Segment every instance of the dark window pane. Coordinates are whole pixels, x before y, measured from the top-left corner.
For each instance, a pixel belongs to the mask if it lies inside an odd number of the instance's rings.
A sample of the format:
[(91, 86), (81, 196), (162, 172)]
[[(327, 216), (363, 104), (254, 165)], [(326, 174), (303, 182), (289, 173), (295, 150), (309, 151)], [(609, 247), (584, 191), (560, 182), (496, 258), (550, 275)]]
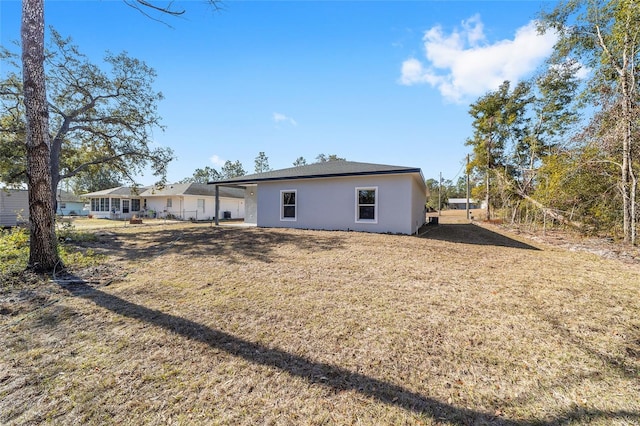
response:
[(283, 217), (288, 218), (295, 218), (295, 206), (284, 206), (283, 209)]
[(375, 207), (373, 206), (360, 206), (359, 209), (359, 219), (362, 220), (375, 220)]
[(375, 204), (375, 190), (359, 190), (358, 203), (361, 204)]
[(290, 205), (295, 204), (295, 192), (284, 192), (283, 195), (283, 204), (286, 205)]

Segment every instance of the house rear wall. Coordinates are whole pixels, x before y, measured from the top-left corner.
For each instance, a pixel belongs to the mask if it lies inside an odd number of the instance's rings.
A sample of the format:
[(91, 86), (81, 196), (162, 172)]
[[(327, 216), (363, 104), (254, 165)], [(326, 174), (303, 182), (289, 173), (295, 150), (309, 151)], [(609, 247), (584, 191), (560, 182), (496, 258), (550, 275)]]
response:
[[(263, 227), (281, 227), (332, 230), (351, 230), (369, 232), (413, 234), (424, 222), (425, 195), (417, 179), (410, 173), (400, 175), (381, 175), (316, 179), (304, 179), (288, 181), (266, 182), (259, 182), (257, 194), (258, 210), (257, 225)], [(377, 223), (368, 223), (356, 222), (356, 187), (377, 187), (378, 206)], [(281, 221), (280, 190), (297, 190), (297, 216), (295, 221)]]

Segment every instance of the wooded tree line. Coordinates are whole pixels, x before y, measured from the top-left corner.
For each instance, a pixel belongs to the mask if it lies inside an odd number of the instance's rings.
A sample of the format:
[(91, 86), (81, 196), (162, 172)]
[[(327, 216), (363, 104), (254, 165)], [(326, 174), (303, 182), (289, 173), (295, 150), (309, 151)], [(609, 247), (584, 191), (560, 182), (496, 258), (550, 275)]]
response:
[(473, 197), (489, 200), (488, 205), (515, 222), (534, 215), (573, 226), (586, 232), (603, 231), (622, 236), (626, 243), (637, 244), (638, 190), (637, 178), (640, 171), (640, 98), (637, 93), (640, 71), (640, 2), (629, 0), (604, 1), (600, 0), (560, 2), (552, 11), (540, 14), (540, 31), (556, 31), (558, 40), (545, 72), (531, 80), (513, 85), (507, 80), (497, 90), (486, 93), (470, 106), (474, 132), (466, 143), (473, 149), (468, 171), (484, 183), (474, 188)]

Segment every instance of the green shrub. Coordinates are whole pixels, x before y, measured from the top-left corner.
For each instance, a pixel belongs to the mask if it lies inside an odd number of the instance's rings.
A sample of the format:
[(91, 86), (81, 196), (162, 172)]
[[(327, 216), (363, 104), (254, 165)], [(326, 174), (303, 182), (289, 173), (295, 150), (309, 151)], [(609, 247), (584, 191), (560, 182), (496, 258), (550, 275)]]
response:
[(27, 229), (17, 227), (6, 230), (0, 230), (0, 281), (5, 274), (13, 274), (22, 270), (25, 268), (28, 260), (29, 238)]
[[(29, 256), (29, 231), (24, 228), (16, 227), (8, 230), (0, 230), (0, 287), (7, 287), (16, 285), (21, 279), (22, 273), (27, 267)], [(67, 267), (85, 267), (95, 265), (101, 262), (105, 258), (90, 249), (86, 250), (81, 250), (72, 243), (76, 242), (94, 241), (98, 238), (92, 234), (76, 232), (72, 224), (63, 224), (57, 233), (59, 240), (58, 251), (62, 261)]]

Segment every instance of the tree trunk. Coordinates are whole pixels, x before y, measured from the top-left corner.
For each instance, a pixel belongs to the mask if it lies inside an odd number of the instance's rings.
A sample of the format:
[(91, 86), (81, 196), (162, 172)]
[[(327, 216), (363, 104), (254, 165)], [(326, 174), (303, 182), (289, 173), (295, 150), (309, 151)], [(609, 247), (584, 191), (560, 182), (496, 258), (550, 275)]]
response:
[(58, 141), (54, 139), (51, 144), (50, 151), (50, 159), (51, 181), (51, 187), (52, 209), (54, 216), (57, 211), (57, 190), (60, 180), (60, 160), (61, 144), (57, 143)]
[(490, 178), (489, 169), (487, 169), (486, 176), (486, 193), (485, 197), (486, 211), (486, 220), (489, 221), (491, 220), (490, 199)]
[(627, 85), (626, 73), (622, 73), (621, 80), (621, 85), (623, 100), (623, 120), (624, 130), (622, 150), (621, 188), (623, 203), (623, 228), (624, 242), (634, 244), (632, 236), (633, 222), (634, 221), (632, 204), (631, 189), (631, 174), (632, 170), (631, 153), (632, 124), (631, 117), (631, 101)]
[(546, 230), (546, 217), (547, 215), (559, 222), (565, 225), (567, 225), (580, 230), (584, 227), (582, 223), (570, 220), (560, 213), (552, 209), (545, 206), (540, 202), (530, 196), (520, 188), (511, 184), (507, 178), (496, 172), (496, 175), (504, 185), (513, 189), (523, 199), (528, 201), (542, 211), (544, 216), (544, 225)]
[(630, 241), (632, 245), (636, 245), (637, 241), (637, 207), (636, 196), (638, 189), (638, 183), (632, 166), (630, 166), (631, 183), (630, 196), (630, 200), (631, 210), (630, 214), (631, 218), (631, 232)]
[(29, 195), (29, 210), (31, 226), (30, 237), (30, 251), (28, 268), (38, 272), (51, 272), (60, 262), (57, 250), (51, 188), (50, 149), (48, 121), (48, 106), (46, 97), (44, 63), (44, 0), (22, 0), (22, 25), (21, 29), (24, 96), (26, 116), (26, 134), (27, 172)]

